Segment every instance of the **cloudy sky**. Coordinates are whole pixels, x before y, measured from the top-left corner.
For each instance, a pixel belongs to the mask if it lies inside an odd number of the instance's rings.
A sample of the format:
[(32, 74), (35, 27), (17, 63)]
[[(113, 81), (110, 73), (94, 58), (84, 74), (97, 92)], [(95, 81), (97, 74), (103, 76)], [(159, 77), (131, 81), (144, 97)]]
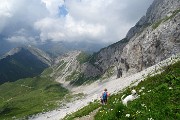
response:
[(48, 40), (55, 41), (87, 41), (107, 43), (112, 43), (124, 38), (128, 30), (143, 16), (153, 0), (0, 0), (0, 36), (6, 36), (6, 40), (13, 42), (31, 42), (29, 43), (43, 42)]

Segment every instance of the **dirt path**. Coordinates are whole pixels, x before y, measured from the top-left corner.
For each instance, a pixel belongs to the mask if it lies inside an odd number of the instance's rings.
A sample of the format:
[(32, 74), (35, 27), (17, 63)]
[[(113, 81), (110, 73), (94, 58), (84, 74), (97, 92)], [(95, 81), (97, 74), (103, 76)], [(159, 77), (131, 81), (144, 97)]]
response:
[(95, 110), (88, 115), (78, 118), (74, 119), (77, 120), (94, 120), (94, 117), (100, 108), (99, 108)]

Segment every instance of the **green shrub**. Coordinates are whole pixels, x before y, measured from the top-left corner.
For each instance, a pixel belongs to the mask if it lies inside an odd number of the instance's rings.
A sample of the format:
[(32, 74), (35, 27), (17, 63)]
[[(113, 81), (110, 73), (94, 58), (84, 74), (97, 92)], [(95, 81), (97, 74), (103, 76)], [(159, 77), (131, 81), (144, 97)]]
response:
[(169, 20), (170, 19), (171, 19), (177, 15), (180, 11), (180, 9), (176, 9), (178, 10), (173, 11), (172, 15), (168, 17), (167, 15), (165, 18), (164, 18), (158, 21), (152, 25), (152, 28), (155, 29), (163, 22), (165, 22)]
[(72, 80), (70, 83), (70, 84), (75, 86), (79, 86), (83, 84), (86, 84), (91, 83), (99, 79), (100, 77), (101, 76), (90, 77), (86, 77), (83, 73), (79, 73), (77, 77), (75, 78), (77, 79)]
[(80, 72), (74, 71), (70, 74), (72, 75), (68, 75), (66, 78), (66, 81), (70, 81), (77, 80), (80, 74)]
[(78, 111), (72, 114), (65, 116), (66, 117), (62, 120), (74, 120), (74, 118), (82, 117), (83, 116), (87, 115), (91, 112), (100, 107), (100, 105), (98, 101), (94, 102), (92, 104), (92, 102), (88, 105), (84, 107)]
[(82, 64), (89, 61), (90, 57), (90, 55), (84, 52), (83, 52), (79, 54), (76, 59), (77, 59), (77, 61), (81, 64)]
[(162, 23), (163, 19), (158, 21), (152, 25), (152, 28), (155, 29)]

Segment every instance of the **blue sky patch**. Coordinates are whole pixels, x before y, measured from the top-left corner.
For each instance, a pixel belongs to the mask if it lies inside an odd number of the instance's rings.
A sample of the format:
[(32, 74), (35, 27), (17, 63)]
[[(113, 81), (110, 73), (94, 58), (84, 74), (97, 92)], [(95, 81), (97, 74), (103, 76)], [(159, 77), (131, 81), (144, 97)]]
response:
[(68, 13), (68, 11), (65, 5), (63, 5), (59, 7), (59, 15), (63, 17), (65, 17)]

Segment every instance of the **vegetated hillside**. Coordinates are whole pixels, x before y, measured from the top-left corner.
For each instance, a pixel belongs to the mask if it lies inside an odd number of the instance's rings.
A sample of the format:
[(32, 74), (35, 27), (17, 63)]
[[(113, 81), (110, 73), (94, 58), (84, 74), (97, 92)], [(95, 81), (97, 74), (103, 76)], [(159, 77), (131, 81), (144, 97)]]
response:
[(10, 81), (9, 82), (15, 81), (22, 78), (37, 76), (39, 74), (46, 68), (51, 64), (51, 59), (47, 59), (49, 58), (44, 55), (44, 57), (42, 57), (43, 53), (38, 51), (38, 49), (33, 49), (29, 47), (27, 48), (23, 48), (24, 47), (20, 48), (16, 48), (7, 53), (7, 54), (0, 59), (0, 84)]
[[(166, 120), (176, 120), (180, 119), (179, 109), (180, 100), (179, 102), (180, 94), (180, 61), (178, 61), (178, 62), (172, 65), (163, 68), (164, 70), (165, 71), (161, 73), (151, 77), (148, 77), (143, 80), (136, 86), (130, 86), (124, 90), (116, 94), (109, 97), (107, 105), (102, 106), (99, 101), (94, 102), (78, 111), (72, 114), (65, 117), (64, 120), (72, 120), (75, 118), (77, 118), (90, 114), (91, 111), (93, 111), (99, 107), (101, 108), (99, 110), (94, 117), (95, 120), (128, 120), (126, 119), (135, 120), (161, 120), (159, 119)], [(136, 90), (139, 96), (139, 98), (133, 101), (129, 102), (128, 103), (127, 107), (122, 104), (121, 100), (121, 96), (125, 94), (127, 95), (130, 94), (132, 89)]]
[(30, 78), (21, 79), (14, 82), (8, 82), (1, 85), (0, 86), (0, 119), (2, 120), (23, 119), (28, 119), (29, 116), (39, 113), (48, 111), (54, 109), (59, 106), (61, 105), (61, 100), (63, 100), (65, 95), (69, 93), (67, 89), (63, 88), (60, 84), (56, 82), (49, 77), (48, 77), (51, 72), (47, 68), (41, 75), (36, 77)]
[[(168, 58), (174, 54), (178, 54), (180, 51), (180, 35), (179, 37), (180, 29), (180, 0), (154, 0), (153, 4), (148, 8), (146, 15), (141, 18), (134, 27), (131, 28), (124, 39), (120, 41), (102, 49), (98, 52), (94, 54), (90, 57), (89, 62), (83, 63), (85, 64), (81, 66), (87, 66), (83, 69), (80, 74), (79, 79), (81, 79), (85, 82), (90, 79), (103, 78), (103, 75), (108, 74), (108, 70), (114, 72), (114, 74), (117, 70), (119, 74), (121, 71), (123, 76), (127, 76), (136, 73), (145, 69), (159, 62)], [(93, 70), (97, 72), (88, 72)], [(112, 68), (115, 67), (116, 71)]]

